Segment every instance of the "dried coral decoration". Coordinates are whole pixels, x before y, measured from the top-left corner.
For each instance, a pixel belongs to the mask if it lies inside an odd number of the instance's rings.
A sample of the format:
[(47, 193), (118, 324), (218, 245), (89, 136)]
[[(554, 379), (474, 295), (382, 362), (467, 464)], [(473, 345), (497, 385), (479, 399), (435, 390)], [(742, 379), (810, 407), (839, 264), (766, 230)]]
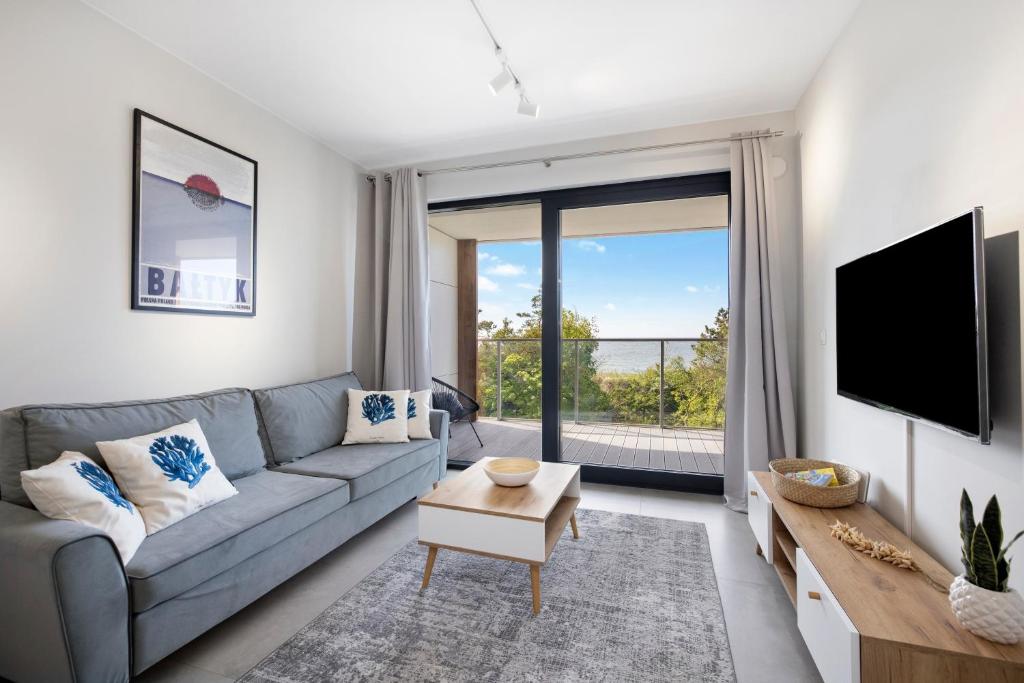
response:
[(891, 564), (896, 567), (914, 572), (919, 572), (938, 590), (947, 592), (947, 588), (923, 572), (920, 567), (913, 559), (909, 551), (902, 550), (885, 541), (874, 540), (867, 537), (856, 527), (837, 520), (834, 524), (830, 525), (831, 536), (839, 540), (848, 546), (875, 559)]

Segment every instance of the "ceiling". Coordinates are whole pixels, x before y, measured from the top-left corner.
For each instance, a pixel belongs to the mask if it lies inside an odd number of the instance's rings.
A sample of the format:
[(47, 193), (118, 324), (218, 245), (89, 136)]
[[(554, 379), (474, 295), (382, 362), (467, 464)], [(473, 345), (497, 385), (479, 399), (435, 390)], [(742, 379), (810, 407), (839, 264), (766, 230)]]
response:
[[(728, 223), (728, 196), (716, 196), (610, 205), (566, 210), (561, 213), (562, 237), (594, 237), (727, 227)], [(429, 216), (429, 226), (455, 239), (475, 239), (482, 242), (518, 240), (539, 240), (541, 235), (541, 211), (539, 203), (433, 213)]]
[(541, 106), (538, 120), (518, 115), (512, 89), (493, 97), (486, 84), (499, 71), (490, 42), (468, 0), (301, 0), (174, 0), (83, 0), (90, 5), (369, 169), (792, 109), (860, 0), (637, 0), (478, 0), (531, 98)]

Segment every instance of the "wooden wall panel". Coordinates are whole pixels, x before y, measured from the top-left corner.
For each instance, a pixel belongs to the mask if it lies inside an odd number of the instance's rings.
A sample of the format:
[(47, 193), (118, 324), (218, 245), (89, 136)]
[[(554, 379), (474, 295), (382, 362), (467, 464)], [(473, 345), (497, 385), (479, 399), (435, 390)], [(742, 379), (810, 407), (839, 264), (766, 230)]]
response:
[[(459, 389), (473, 397), (477, 397), (477, 323), (478, 301), (477, 274), (477, 241), (469, 239), (458, 240), (457, 246), (458, 310), (457, 316), (458, 354), (458, 377)], [(475, 413), (472, 419), (476, 419)]]

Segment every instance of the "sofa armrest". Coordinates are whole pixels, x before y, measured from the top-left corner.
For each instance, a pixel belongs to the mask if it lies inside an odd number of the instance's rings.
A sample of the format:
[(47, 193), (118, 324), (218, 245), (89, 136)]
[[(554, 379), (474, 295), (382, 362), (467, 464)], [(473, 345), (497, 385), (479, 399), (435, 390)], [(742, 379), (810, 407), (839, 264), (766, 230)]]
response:
[(39, 681), (128, 681), (130, 677), (130, 607), (127, 579), (116, 548), (108, 536), (86, 525), (50, 519), (35, 510), (0, 501), (0, 620), (5, 635), (0, 639), (0, 676), (20, 682)]
[(440, 444), (439, 480), (446, 476), (448, 455), (449, 420), (450, 418), (448, 411), (431, 409), (429, 414), (431, 435), (435, 438), (439, 440)]

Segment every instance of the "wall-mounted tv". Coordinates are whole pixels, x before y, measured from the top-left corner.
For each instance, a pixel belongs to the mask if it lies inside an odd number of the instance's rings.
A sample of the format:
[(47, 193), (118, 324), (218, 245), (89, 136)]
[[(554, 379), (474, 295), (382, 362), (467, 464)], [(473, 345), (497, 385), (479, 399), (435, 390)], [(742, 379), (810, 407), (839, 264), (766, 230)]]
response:
[(991, 428), (988, 398), (987, 350), (982, 208), (978, 208), (841, 266), (836, 269), (837, 381), (839, 395), (908, 416), (989, 443)]

